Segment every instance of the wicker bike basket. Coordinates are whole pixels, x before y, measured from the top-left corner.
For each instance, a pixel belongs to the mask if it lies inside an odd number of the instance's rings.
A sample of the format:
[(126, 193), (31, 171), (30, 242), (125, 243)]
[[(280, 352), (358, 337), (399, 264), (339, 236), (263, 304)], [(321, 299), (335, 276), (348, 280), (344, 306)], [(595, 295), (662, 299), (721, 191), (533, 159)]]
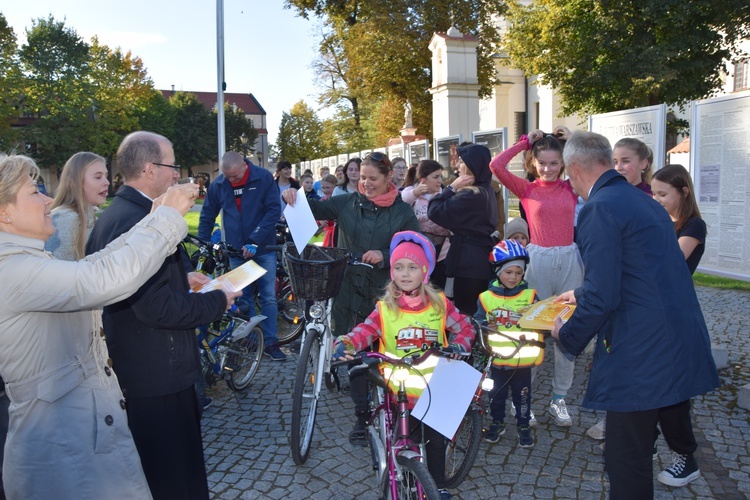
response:
[(350, 254), (347, 250), (333, 247), (322, 247), (308, 244), (304, 249), (301, 257), (293, 244), (287, 243), (283, 249), (283, 260), (289, 276), (293, 292), (301, 299), (310, 300), (326, 300), (337, 295), (341, 287)]

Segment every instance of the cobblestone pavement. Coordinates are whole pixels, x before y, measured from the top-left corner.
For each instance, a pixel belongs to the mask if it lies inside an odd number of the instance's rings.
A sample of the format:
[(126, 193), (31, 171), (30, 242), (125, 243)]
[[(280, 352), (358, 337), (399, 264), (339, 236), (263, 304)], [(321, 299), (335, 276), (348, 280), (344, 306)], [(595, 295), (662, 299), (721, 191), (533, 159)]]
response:
[[(219, 383), (210, 394), (215, 402), (203, 416), (204, 442), (210, 490), (213, 498), (274, 499), (374, 499), (374, 476), (371, 471), (369, 449), (352, 447), (346, 438), (353, 423), (353, 408), (348, 393), (325, 392), (319, 410), (312, 450), (305, 466), (294, 466), (289, 449), (289, 430), (293, 379), (297, 358), (292, 346), (288, 361), (281, 363), (265, 359), (250, 388), (237, 397)], [(589, 356), (578, 357), (573, 388), (566, 398), (575, 423), (569, 428), (556, 427), (547, 411), (551, 390), (551, 359), (550, 355), (537, 373), (533, 406), (539, 423), (535, 430), (536, 446), (530, 449), (518, 448), (516, 431), (513, 425), (497, 444), (482, 442), (477, 460), (467, 479), (454, 494), (454, 498), (467, 499), (509, 498), (565, 498), (598, 499), (607, 497), (609, 485), (603, 470), (601, 443), (586, 436), (585, 432), (601, 415), (580, 406), (588, 377)], [(750, 411), (737, 407), (737, 395), (740, 387), (750, 382), (750, 293), (699, 288), (698, 293), (713, 342), (729, 347), (729, 367), (720, 371), (722, 385), (719, 390), (693, 400), (693, 419), (699, 446), (697, 456), (703, 476), (686, 487), (673, 489), (654, 481), (656, 499), (687, 498), (750, 499)], [(671, 462), (671, 453), (661, 437), (658, 443), (658, 458), (654, 462), (654, 476)]]

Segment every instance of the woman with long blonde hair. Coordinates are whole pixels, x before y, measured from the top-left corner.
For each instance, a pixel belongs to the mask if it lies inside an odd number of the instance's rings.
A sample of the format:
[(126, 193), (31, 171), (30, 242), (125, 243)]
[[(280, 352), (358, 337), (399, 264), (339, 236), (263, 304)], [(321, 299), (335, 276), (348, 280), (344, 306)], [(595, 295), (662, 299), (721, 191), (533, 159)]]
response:
[(45, 243), (45, 249), (51, 252), (56, 258), (64, 260), (81, 260), (85, 255), (85, 244), (96, 222), (95, 210), (106, 202), (109, 184), (106, 166), (104, 158), (92, 152), (80, 152), (73, 155), (65, 164), (60, 179), (60, 184), (51, 206), (53, 223), (55, 227), (55, 234)]

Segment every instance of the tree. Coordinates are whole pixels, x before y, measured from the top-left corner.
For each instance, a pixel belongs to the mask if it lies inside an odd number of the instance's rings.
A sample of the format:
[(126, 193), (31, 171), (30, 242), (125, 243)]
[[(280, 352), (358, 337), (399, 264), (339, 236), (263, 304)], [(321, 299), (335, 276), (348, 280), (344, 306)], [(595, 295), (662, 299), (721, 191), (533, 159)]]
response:
[(138, 103), (136, 111), (138, 116), (139, 125), (139, 129), (149, 131), (171, 138), (175, 136), (176, 110), (163, 95), (161, 91), (151, 88), (142, 101)]
[(308, 106), (304, 101), (301, 100), (294, 104), (289, 113), (283, 112), (276, 144), (280, 158), (296, 163), (304, 159), (310, 159), (322, 157), (325, 153), (320, 139), (323, 133), (323, 126), (313, 109)]
[(89, 45), (82, 40), (74, 30), (57, 21), (51, 15), (46, 19), (39, 19), (33, 22), (31, 28), (26, 30), (27, 43), (20, 48), (20, 62), (25, 77), (23, 106), (37, 118), (24, 132), (26, 139), (32, 146), (32, 152), (43, 166), (60, 168), (73, 152), (92, 149), (92, 137), (96, 131), (94, 124), (95, 110), (90, 83), (88, 79), (89, 63)]
[(88, 77), (92, 92), (91, 96), (94, 109), (94, 116), (98, 132), (94, 137), (93, 150), (106, 157), (113, 157), (124, 135), (140, 128), (139, 118), (142, 110), (148, 105), (153, 95), (153, 84), (146, 71), (140, 58), (134, 57), (130, 52), (124, 53), (119, 49), (113, 50), (106, 46), (99, 44), (98, 38), (94, 36), (90, 50), (90, 57)]
[[(286, 7), (295, 9), (304, 18), (314, 15), (325, 20), (319, 57), (315, 65), (322, 88), (320, 103), (325, 106), (335, 105), (339, 110), (348, 107), (351, 113), (342, 115), (352, 120), (355, 132), (369, 140), (368, 146), (396, 135), (403, 124), (403, 105), (408, 98), (413, 105), (413, 122), (423, 135), (431, 135), (432, 125), (431, 95), (428, 90), (431, 86), (429, 41), (435, 32), (444, 31), (452, 24), (465, 33), (473, 34), (479, 39), (478, 64), (480, 94), (485, 97), (492, 92), (495, 76), (493, 56), (500, 39), (493, 18), (506, 10), (502, 0), (468, 0), (461, 2), (447, 0), (286, 0)], [(377, 110), (386, 111), (388, 115), (378, 114)]]
[(175, 109), (175, 118), (174, 133), (172, 140), (177, 163), (187, 168), (191, 175), (193, 166), (204, 164), (212, 160), (216, 161), (217, 154), (216, 149), (216, 122), (214, 114), (206, 109), (193, 93), (186, 92), (176, 92), (169, 100), (170, 105)]
[(503, 45), (510, 58), (509, 64), (524, 70), (527, 75), (539, 75), (539, 82), (553, 87), (562, 98), (562, 114), (599, 113), (663, 103), (680, 105), (690, 100), (707, 97), (720, 87), (724, 61), (729, 59), (739, 40), (748, 36), (750, 13), (746, 0), (728, 0), (724, 2), (708, 0), (681, 1), (677, 0), (537, 0), (528, 6), (513, 3), (508, 16), (512, 24)]
[(247, 119), (242, 109), (225, 102), (224, 111), (225, 109), (225, 136), (227, 144), (227, 150), (239, 152), (244, 152), (241, 137), (244, 133), (247, 138), (247, 143), (251, 148), (254, 144), (258, 136), (258, 132), (255, 128), (251, 120)]
[(16, 145), (17, 134), (11, 127), (11, 122), (19, 116), (18, 106), (22, 97), (21, 90), (21, 78), (20, 67), (17, 55), (17, 47), (16, 36), (12, 28), (8, 24), (6, 19), (0, 12), (0, 88), (5, 89), (0, 94), (0, 151), (7, 151)]

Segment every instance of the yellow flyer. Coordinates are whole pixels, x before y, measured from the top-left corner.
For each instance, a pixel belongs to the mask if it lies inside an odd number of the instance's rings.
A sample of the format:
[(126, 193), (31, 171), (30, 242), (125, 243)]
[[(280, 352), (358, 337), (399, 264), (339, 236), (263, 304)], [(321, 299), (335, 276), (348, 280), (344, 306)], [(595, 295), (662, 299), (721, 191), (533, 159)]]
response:
[(531, 305), (524, 313), (522, 317), (518, 320), (518, 324), (524, 329), (541, 330), (552, 330), (554, 326), (554, 320), (559, 317), (564, 323), (571, 317), (576, 306), (572, 304), (562, 303), (554, 303), (555, 295), (544, 300)]
[(241, 290), (265, 274), (266, 270), (251, 260), (246, 262), (241, 266), (236, 268), (201, 286), (194, 287), (192, 290), (197, 293), (204, 293), (219, 289), (231, 292), (236, 292)]

